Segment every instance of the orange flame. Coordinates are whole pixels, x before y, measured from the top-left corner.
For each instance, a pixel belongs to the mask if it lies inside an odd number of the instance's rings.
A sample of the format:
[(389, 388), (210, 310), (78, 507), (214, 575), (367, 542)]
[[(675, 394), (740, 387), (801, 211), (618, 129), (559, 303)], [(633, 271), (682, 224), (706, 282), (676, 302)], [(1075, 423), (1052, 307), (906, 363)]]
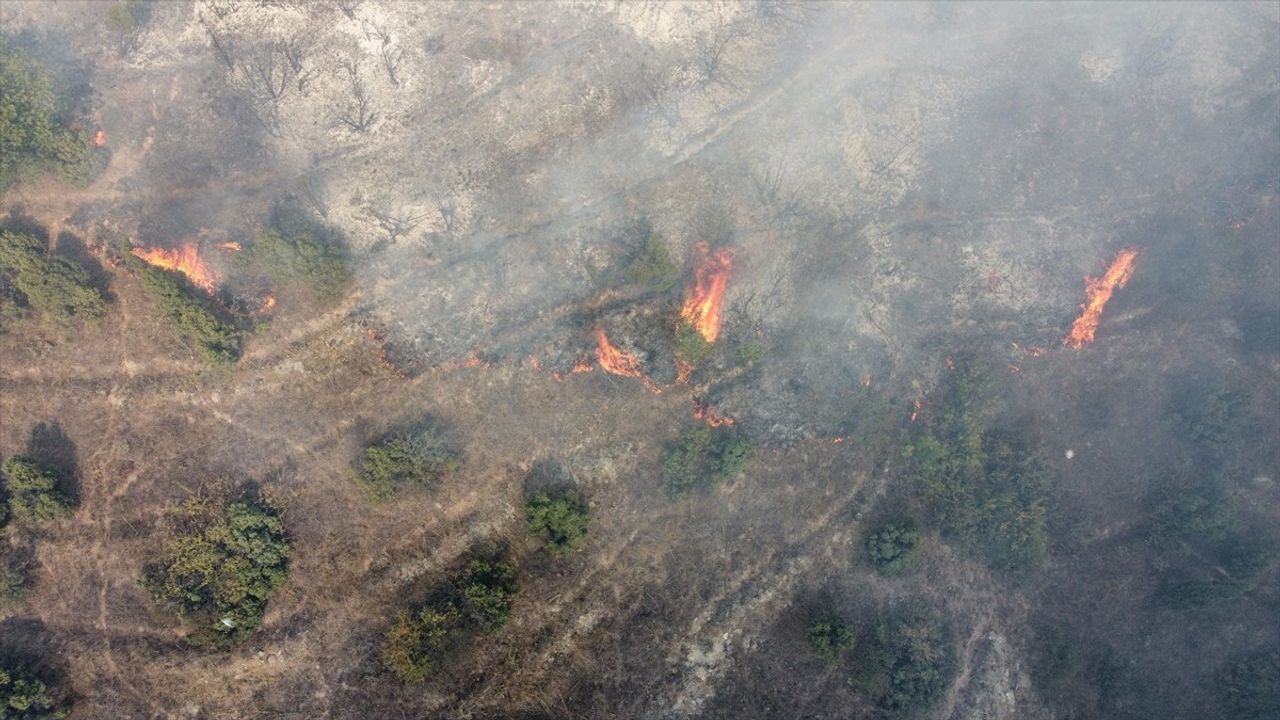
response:
[(193, 284), (211, 294), (215, 292), (217, 276), (202, 260), (194, 243), (187, 241), (178, 248), (173, 249), (159, 248), (132, 248), (131, 253), (148, 264), (159, 268), (184, 273)]
[(267, 294), (263, 299), (260, 307), (257, 313), (264, 313), (269, 311), (275, 307), (277, 300), (274, 294)]
[(105, 131), (101, 130), (98, 130), (93, 138), (92, 143), (94, 147), (102, 147), (106, 145), (107, 141), (107, 137)]
[(913, 406), (913, 410), (910, 417), (910, 422), (914, 423), (917, 419), (919, 414), (923, 407), (923, 400), (919, 398), (914, 400)]
[(701, 398), (695, 396), (693, 400), (694, 406), (693, 415), (695, 419), (705, 420), (711, 427), (728, 426), (733, 426), (736, 421), (732, 416), (726, 415), (719, 415), (714, 407), (708, 404), (704, 404)]
[(626, 377), (633, 377), (641, 379), (649, 389), (655, 393), (661, 393), (660, 389), (640, 368), (638, 358), (622, 350), (611, 344), (602, 328), (596, 327), (597, 342), (596, 359), (604, 370), (609, 373)]
[(228, 241), (230, 242), (220, 243), (214, 246), (218, 249), (226, 251), (237, 252), (243, 248), (240, 243), (235, 241)]
[(686, 384), (695, 368), (693, 365), (679, 358), (675, 360), (676, 372), (676, 384)]
[(1115, 289), (1123, 287), (1132, 275), (1135, 260), (1140, 251), (1134, 248), (1128, 248), (1120, 251), (1101, 278), (1086, 278), (1086, 303), (1082, 306), (1082, 314), (1075, 321), (1069, 334), (1063, 338), (1064, 344), (1079, 349), (1093, 340), (1104, 308), (1110, 299)]
[(699, 259), (695, 272), (695, 282), (688, 288), (681, 314), (682, 318), (693, 326), (709, 342), (715, 342), (721, 329), (723, 296), (731, 273), (734, 251), (730, 248), (719, 248), (712, 254), (707, 242), (699, 242), (694, 246)]

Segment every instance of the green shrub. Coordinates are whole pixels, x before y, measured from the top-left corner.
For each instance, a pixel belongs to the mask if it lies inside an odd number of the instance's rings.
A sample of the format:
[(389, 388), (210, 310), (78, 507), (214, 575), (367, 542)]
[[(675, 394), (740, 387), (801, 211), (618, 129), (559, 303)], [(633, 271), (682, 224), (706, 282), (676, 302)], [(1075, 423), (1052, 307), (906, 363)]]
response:
[(938, 393), (930, 418), (904, 448), (915, 480), (915, 493), (931, 518), (946, 536), (979, 557), (992, 568), (1018, 576), (1041, 566), (1047, 554), (1046, 499), (1049, 471), (1037, 444), (1017, 433), (992, 431), (986, 427), (990, 410), (987, 399), (970, 395), (985, 392), (989, 384), (984, 375), (972, 368), (972, 359), (957, 360)]
[(865, 543), (867, 556), (872, 565), (886, 575), (899, 574), (914, 564), (918, 558), (921, 535), (914, 522), (909, 518), (886, 522), (870, 534)]
[(1280, 654), (1271, 651), (1244, 658), (1234, 663), (1222, 677), (1219, 684), (1219, 690), (1226, 706), (1231, 712), (1230, 717), (1236, 720), (1269, 720), (1280, 716)]
[(384, 636), (381, 651), (383, 662), (402, 680), (412, 683), (421, 682), (436, 675), (456, 656), (465, 652), (476, 633), (492, 633), (502, 627), (508, 619), (511, 605), (519, 591), (515, 570), (511, 565), (496, 559), (472, 559), (464, 571), (454, 579), (448, 587), (437, 593), (421, 609), (400, 614)]
[(157, 601), (173, 607), (182, 616), (195, 622), (198, 629), (188, 640), (193, 644), (210, 644), (221, 647), (229, 646), (249, 635), (261, 622), (269, 595), (286, 580), (291, 545), (286, 535), (283, 520), (275, 509), (259, 500), (243, 500), (220, 506), (206, 498), (192, 499), (179, 513), (179, 528), (165, 541), (163, 557), (145, 570), (144, 584)]
[(586, 536), (588, 527), (588, 511), (586, 503), (574, 492), (570, 491), (557, 494), (537, 493), (528, 498), (525, 507), (530, 531), (542, 536), (553, 554), (562, 555), (571, 551), (577, 542)]
[(0, 607), (22, 599), (28, 591), (31, 578), (29, 566), (15, 553), (11, 551), (0, 549)]
[(460, 613), (449, 604), (441, 607), (428, 607), (412, 614), (403, 611), (385, 635), (381, 653), (384, 663), (405, 682), (418, 683), (437, 674), (451, 657), (459, 651), (464, 640)]
[(55, 720), (66, 717), (70, 712), (70, 701), (65, 692), (56, 687), (50, 687), (47, 681), (26, 668), (6, 663), (0, 666), (0, 716), (7, 720)]
[(16, 315), (22, 303), (57, 321), (67, 321), (73, 318), (96, 318), (106, 313), (106, 305), (102, 293), (91, 285), (88, 272), (81, 266), (63, 257), (48, 255), (46, 244), (35, 236), (22, 232), (0, 231), (0, 275), (8, 275), (9, 281), (0, 285), (8, 286), (10, 293), (16, 290), (17, 297), (10, 296), (11, 309), (6, 314)]
[(514, 567), (509, 564), (494, 560), (475, 559), (471, 561), (460, 585), (466, 616), (484, 633), (491, 633), (502, 627), (508, 619), (511, 605), (519, 591)]
[(196, 296), (197, 291), (180, 273), (143, 265), (138, 261), (142, 286), (160, 314), (173, 325), (178, 332), (192, 343), (198, 355), (209, 362), (223, 364), (233, 363), (240, 357), (242, 334), (234, 325), (219, 318)]
[(1174, 539), (1183, 539), (1191, 541), (1218, 540), (1226, 535), (1234, 520), (1234, 510), (1231, 500), (1221, 483), (1213, 480), (1194, 483), (1181, 482), (1174, 480), (1161, 490), (1162, 496), (1155, 500), (1147, 531), (1149, 541), (1159, 543)]
[(853, 644), (853, 636), (846, 622), (840, 616), (832, 615), (809, 624), (806, 633), (807, 640), (811, 649), (822, 658), (829, 660), (836, 660), (841, 652)]
[(623, 274), (628, 283), (645, 289), (652, 292), (663, 292), (671, 288), (676, 282), (679, 276), (679, 268), (672, 258), (661, 236), (653, 232), (648, 223), (642, 223), (638, 231), (643, 237), (638, 249), (628, 260)]
[(335, 242), (321, 238), (313, 233), (303, 232), (290, 236), (277, 232), (261, 232), (248, 248), (236, 256), (237, 265), (258, 270), (279, 284), (298, 283), (308, 287), (318, 299), (333, 300), (341, 296), (350, 285), (354, 277), (346, 252)]
[(58, 487), (58, 481), (53, 471), (42, 467), (28, 458), (14, 455), (6, 459), (0, 467), (6, 479), (9, 513), (16, 521), (31, 524), (58, 519), (70, 515), (73, 509), (73, 502)]
[(1243, 434), (1250, 397), (1246, 392), (1232, 388), (1223, 383), (1203, 382), (1185, 379), (1177, 384), (1170, 403), (1169, 414), (1174, 430), (1181, 436), (1209, 451), (1219, 451), (1231, 440)]
[(680, 359), (692, 365), (697, 365), (710, 356), (714, 349), (714, 345), (705, 339), (701, 333), (689, 322), (682, 320), (677, 324), (674, 342), (675, 352)]
[(739, 343), (736, 349), (736, 354), (739, 364), (750, 367), (763, 358), (769, 348), (762, 342), (750, 340)]
[(753, 449), (749, 442), (727, 427), (714, 428), (703, 426), (686, 429), (663, 453), (661, 474), (668, 496), (674, 499), (680, 498), (696, 487), (706, 487), (741, 472), (749, 463), (753, 455)]
[(91, 176), (95, 164), (88, 137), (84, 132), (70, 129), (60, 116), (59, 105), (47, 72), (8, 43), (4, 38), (0, 38), (0, 190), (5, 189), (18, 180), (44, 172), (54, 172), (70, 180), (85, 181)]
[(358, 482), (376, 499), (385, 499), (406, 487), (429, 489), (443, 477), (457, 470), (462, 465), (458, 453), (449, 447), (441, 434), (433, 428), (428, 427), (395, 435), (365, 449), (357, 475)]

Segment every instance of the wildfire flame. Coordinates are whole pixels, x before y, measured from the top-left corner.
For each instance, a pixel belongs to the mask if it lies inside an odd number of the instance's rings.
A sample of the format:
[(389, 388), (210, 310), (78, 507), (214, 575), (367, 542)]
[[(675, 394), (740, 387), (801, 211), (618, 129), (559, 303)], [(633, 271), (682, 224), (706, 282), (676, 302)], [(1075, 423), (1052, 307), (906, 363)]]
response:
[(258, 313), (264, 313), (273, 309), (277, 303), (277, 300), (274, 294), (267, 294), (262, 300)]
[(596, 358), (602, 368), (609, 373), (626, 377), (633, 377), (641, 379), (649, 389), (655, 393), (661, 393), (660, 389), (640, 368), (638, 358), (618, 348), (610, 343), (603, 328), (596, 327), (597, 343)]
[(106, 145), (107, 141), (107, 136), (104, 130), (98, 130), (95, 135), (92, 141), (93, 147), (102, 147)]
[(199, 255), (195, 242), (183, 242), (179, 248), (172, 249), (160, 248), (132, 248), (131, 253), (148, 264), (162, 269), (180, 272), (185, 275), (193, 284), (211, 294), (215, 292), (217, 276), (204, 262)]
[(698, 242), (695, 247), (698, 258), (694, 283), (688, 288), (681, 314), (682, 318), (693, 326), (709, 342), (715, 342), (721, 329), (723, 296), (731, 273), (734, 251), (730, 248), (719, 248), (713, 254), (707, 242)]
[(1134, 248), (1128, 248), (1120, 251), (1101, 278), (1086, 278), (1086, 303), (1082, 306), (1082, 314), (1075, 321), (1069, 334), (1062, 339), (1065, 344), (1078, 349), (1093, 341), (1103, 310), (1110, 299), (1115, 289), (1123, 287), (1132, 275), (1135, 260), (1140, 251)]
[(218, 249), (226, 251), (235, 252), (241, 251), (242, 247), (240, 243), (235, 241), (227, 241), (229, 242), (220, 243), (214, 246)]
[(917, 419), (919, 414), (923, 407), (923, 399), (918, 398), (913, 401), (913, 410), (910, 416), (910, 422), (914, 423)]
[(701, 397), (694, 397), (693, 401), (694, 405), (693, 415), (695, 419), (705, 420), (712, 427), (727, 426), (731, 426), (735, 424), (735, 420), (732, 416), (726, 415), (719, 415), (714, 407), (704, 403)]

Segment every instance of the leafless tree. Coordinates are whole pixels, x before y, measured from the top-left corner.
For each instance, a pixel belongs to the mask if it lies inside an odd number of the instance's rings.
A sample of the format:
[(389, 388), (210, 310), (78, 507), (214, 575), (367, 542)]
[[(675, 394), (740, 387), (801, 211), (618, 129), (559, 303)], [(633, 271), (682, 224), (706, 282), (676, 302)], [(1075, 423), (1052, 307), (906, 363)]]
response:
[(349, 19), (355, 20), (355, 12), (363, 2), (363, 0), (338, 0), (337, 5), (338, 9)]
[(394, 244), (400, 238), (412, 231), (428, 217), (429, 213), (414, 215), (401, 212), (384, 211), (367, 205), (363, 209), (364, 213), (377, 223), (380, 228), (388, 234), (388, 243)]
[(263, 122), (269, 129), (274, 130), (279, 126), (278, 105), (293, 87), (303, 93), (315, 71), (305, 69), (305, 48), (301, 40), (267, 42), (250, 49), (239, 61), (234, 63), (233, 81), (249, 94), (253, 99)]
[(784, 160), (779, 160), (775, 167), (765, 167), (762, 172), (759, 167), (752, 170), (751, 177), (760, 203), (773, 210), (772, 222), (776, 223), (801, 212), (800, 190), (786, 187), (785, 178)]
[(742, 75), (741, 71), (727, 61), (726, 52), (732, 42), (737, 39), (739, 32), (731, 29), (720, 33), (716, 36), (708, 34), (700, 34), (695, 41), (694, 53), (689, 62), (699, 76), (699, 80), (702, 85), (721, 85), (740, 91), (738, 80)]
[(324, 193), (315, 175), (311, 172), (307, 172), (299, 176), (297, 183), (299, 193), (316, 212), (324, 219), (328, 220), (328, 208)]
[(392, 35), (385, 25), (381, 25), (371, 20), (363, 20), (362, 27), (367, 38), (380, 40), (380, 52), (384, 67), (392, 84), (398, 87), (399, 81), (396, 73), (402, 57), (403, 51), (392, 43)]
[(365, 132), (377, 118), (377, 113), (372, 111), (370, 107), (370, 99), (357, 65), (354, 61), (348, 61), (343, 66), (347, 73), (352, 93), (352, 101), (336, 118), (354, 132)]

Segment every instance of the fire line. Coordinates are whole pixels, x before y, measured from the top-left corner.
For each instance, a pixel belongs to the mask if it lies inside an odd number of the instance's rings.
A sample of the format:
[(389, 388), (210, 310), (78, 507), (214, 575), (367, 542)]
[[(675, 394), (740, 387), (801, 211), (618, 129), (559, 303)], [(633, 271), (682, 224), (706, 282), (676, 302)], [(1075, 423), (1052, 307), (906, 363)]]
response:
[(1139, 253), (1139, 249), (1127, 248), (1120, 251), (1101, 278), (1086, 278), (1086, 302), (1081, 307), (1083, 312), (1075, 321), (1069, 334), (1063, 338), (1063, 343), (1075, 349), (1079, 349), (1093, 341), (1103, 310), (1116, 289), (1124, 286), (1132, 275), (1134, 268), (1134, 262)]

